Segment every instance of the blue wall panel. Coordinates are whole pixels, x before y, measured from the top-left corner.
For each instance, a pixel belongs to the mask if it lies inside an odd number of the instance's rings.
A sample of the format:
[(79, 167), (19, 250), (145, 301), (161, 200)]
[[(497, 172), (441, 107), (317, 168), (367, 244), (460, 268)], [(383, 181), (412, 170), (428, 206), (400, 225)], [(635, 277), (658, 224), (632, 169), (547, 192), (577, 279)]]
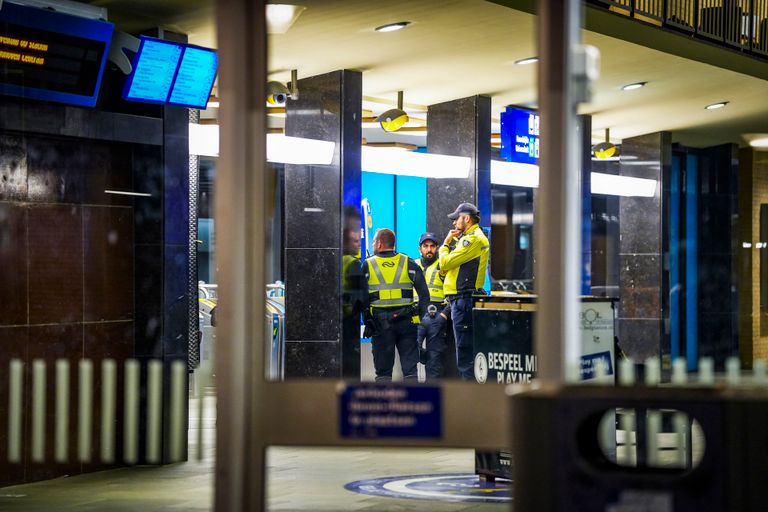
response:
[(422, 233), (426, 231), (427, 220), (426, 213), (426, 193), (427, 183), (426, 178), (402, 176), (397, 176), (395, 180), (396, 184), (396, 233), (398, 241), (398, 251), (406, 254), (410, 257), (415, 259), (421, 257), (418, 248), (418, 240)]
[(394, 186), (394, 175), (383, 174), (379, 173), (362, 172), (362, 199), (368, 199), (370, 204), (373, 223), (369, 231), (370, 235), (370, 239), (366, 241), (367, 247), (367, 255), (372, 255), (372, 240), (376, 230), (382, 228), (395, 229), (395, 216), (394, 199), (395, 193)]

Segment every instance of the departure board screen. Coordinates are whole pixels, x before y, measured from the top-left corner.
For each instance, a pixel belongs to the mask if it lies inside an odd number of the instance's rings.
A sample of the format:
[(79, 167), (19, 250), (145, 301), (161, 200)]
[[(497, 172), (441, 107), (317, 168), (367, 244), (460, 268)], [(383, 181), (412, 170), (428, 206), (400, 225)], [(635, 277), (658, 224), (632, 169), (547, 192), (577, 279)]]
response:
[(125, 100), (153, 103), (164, 103), (201, 109), (205, 109), (215, 80), (218, 62), (217, 54), (214, 50), (142, 36), (140, 47), (133, 60), (133, 69), (125, 85), (123, 96)]
[(540, 135), (539, 116), (535, 111), (522, 108), (509, 106), (501, 114), (501, 143), (500, 156), (507, 161), (530, 164), (538, 164), (540, 152)]
[(208, 49), (188, 46), (185, 50), (169, 100), (171, 104), (205, 109), (215, 80), (218, 60), (216, 52)]
[(114, 27), (111, 23), (83, 18), (37, 8), (3, 2), (0, 8), (0, 93), (4, 94), (85, 106), (95, 106), (106, 58)]
[(158, 103), (166, 103), (184, 48), (178, 44), (143, 37), (133, 65), (133, 69), (126, 84), (125, 99), (129, 100)]

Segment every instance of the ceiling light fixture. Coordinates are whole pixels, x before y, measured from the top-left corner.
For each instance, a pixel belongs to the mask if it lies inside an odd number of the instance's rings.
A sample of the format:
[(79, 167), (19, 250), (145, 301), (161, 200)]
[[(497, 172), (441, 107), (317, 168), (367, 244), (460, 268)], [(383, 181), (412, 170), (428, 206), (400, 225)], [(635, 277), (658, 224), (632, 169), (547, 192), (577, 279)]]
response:
[(713, 110), (722, 108), (726, 106), (729, 102), (727, 101), (722, 101), (724, 102), (719, 102), (711, 104), (706, 106), (705, 109), (709, 110)]
[(392, 148), (379, 148), (363, 146), (361, 153), (361, 170), (368, 172), (443, 179), (448, 178), (465, 178), (469, 176), (471, 161), (470, 157), (460, 157), (429, 153), (421, 153)]
[(398, 91), (397, 104), (397, 108), (387, 110), (375, 119), (381, 126), (382, 129), (387, 132), (395, 132), (401, 129), (409, 120), (408, 114), (403, 109), (403, 91)]
[[(591, 172), (591, 194), (598, 194), (631, 197), (654, 197), (658, 184), (656, 180)], [(528, 188), (537, 188), (539, 184), (539, 169), (537, 165), (495, 160), (491, 160), (491, 183), (495, 184)]]
[(539, 57), (531, 57), (527, 58), (521, 59), (514, 61), (514, 64), (519, 65), (526, 65), (536, 63), (539, 61)]
[(306, 8), (307, 7), (285, 4), (266, 4), (266, 11), (267, 32), (273, 34), (282, 34), (287, 32)]
[(408, 26), (411, 22), (405, 21), (398, 22), (387, 24), (377, 27), (374, 30), (377, 32), (391, 32), (400, 30)]
[(638, 83), (633, 83), (625, 85), (621, 88), (624, 91), (628, 91), (638, 89), (643, 87), (648, 83), (646, 82), (636, 82)]
[(610, 128), (605, 128), (605, 141), (592, 146), (592, 152), (593, 156), (592, 160), (600, 160), (619, 159), (617, 158), (618, 147), (610, 142)]
[[(269, 162), (302, 165), (331, 165), (335, 154), (336, 146), (334, 142), (303, 138), (286, 136), (280, 133), (267, 133), (266, 140), (267, 159)], [(194, 155), (219, 157), (219, 125), (211, 125), (189, 124), (189, 154)]]
[(764, 149), (768, 148), (768, 137), (763, 137), (765, 138), (761, 138), (750, 140), (749, 144), (751, 147)]

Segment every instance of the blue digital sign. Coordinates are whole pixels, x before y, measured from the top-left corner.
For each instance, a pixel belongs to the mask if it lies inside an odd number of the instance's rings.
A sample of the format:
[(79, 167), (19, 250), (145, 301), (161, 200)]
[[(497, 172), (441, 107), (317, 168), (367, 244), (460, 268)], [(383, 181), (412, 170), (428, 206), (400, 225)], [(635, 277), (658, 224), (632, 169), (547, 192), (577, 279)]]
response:
[(49, 10), (0, 1), (0, 93), (34, 99), (86, 106), (96, 105), (104, 68), (115, 25), (108, 22), (83, 18)]
[(540, 153), (540, 137), (539, 116), (535, 111), (511, 106), (501, 113), (501, 143), (500, 156), (507, 161), (537, 165)]
[(140, 46), (133, 60), (133, 69), (127, 80), (123, 93), (123, 98), (132, 101), (163, 104), (167, 103), (175, 105), (202, 109), (206, 108), (216, 75), (218, 63), (216, 52), (209, 49), (142, 36)]
[(216, 75), (218, 61), (216, 51), (195, 47), (186, 47), (169, 100), (171, 104), (200, 108), (206, 107)]
[(124, 96), (128, 100), (158, 103), (165, 103), (170, 92), (173, 81), (183, 50), (180, 45), (152, 39), (143, 38), (135, 59), (132, 72), (128, 79)]

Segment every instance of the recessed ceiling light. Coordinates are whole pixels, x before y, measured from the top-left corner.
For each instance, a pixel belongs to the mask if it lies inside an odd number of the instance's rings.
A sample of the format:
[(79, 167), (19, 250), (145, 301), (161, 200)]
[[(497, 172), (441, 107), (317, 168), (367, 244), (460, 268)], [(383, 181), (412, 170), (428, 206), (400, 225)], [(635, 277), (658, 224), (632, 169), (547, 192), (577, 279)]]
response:
[(750, 146), (763, 149), (768, 148), (768, 136), (760, 138), (758, 138), (754, 139), (749, 142)]
[(407, 21), (400, 21), (402, 22), (397, 22), (384, 25), (377, 27), (374, 30), (377, 32), (391, 32), (403, 29), (411, 23)]
[(638, 89), (643, 87), (648, 83), (646, 82), (636, 82), (638, 83), (633, 83), (622, 86), (622, 90), (626, 91)]
[(267, 32), (273, 34), (282, 34), (287, 32), (306, 8), (303, 6), (284, 4), (266, 4), (266, 11)]
[(526, 65), (535, 63), (539, 61), (539, 57), (530, 57), (528, 58), (521, 59), (515, 61), (514, 64), (519, 65)]
[(705, 109), (710, 110), (719, 109), (725, 107), (729, 102), (727, 101), (723, 101), (725, 102), (719, 102), (711, 104), (706, 106)]

